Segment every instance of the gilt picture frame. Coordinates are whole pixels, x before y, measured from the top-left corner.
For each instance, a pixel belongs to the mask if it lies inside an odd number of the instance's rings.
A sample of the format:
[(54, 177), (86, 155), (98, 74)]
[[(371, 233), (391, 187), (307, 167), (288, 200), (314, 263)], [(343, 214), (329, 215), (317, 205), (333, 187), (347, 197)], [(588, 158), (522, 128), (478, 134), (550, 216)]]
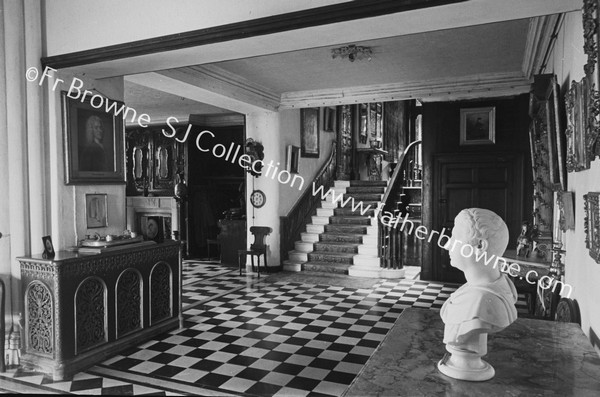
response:
[[(105, 110), (114, 105), (113, 109), (120, 109), (125, 104), (97, 95), (93, 96), (93, 102), (88, 99), (83, 100), (70, 98), (64, 90), (62, 96), (65, 173), (65, 185), (82, 184), (125, 184), (124, 162), (124, 125), (122, 112), (118, 116)], [(99, 98), (104, 98), (101, 103)]]
[(600, 264), (600, 203), (599, 205), (600, 197), (600, 192), (588, 192), (584, 197), (584, 208), (585, 216), (584, 220), (585, 238), (586, 247), (588, 248), (590, 256), (594, 259), (595, 262)]
[(600, 67), (598, 66), (599, 56), (598, 49), (600, 45), (600, 0), (584, 0), (582, 11), (583, 35), (584, 43), (583, 50), (587, 57), (587, 61), (584, 67), (585, 77), (587, 81), (586, 100), (585, 138), (584, 142), (585, 148), (586, 163), (583, 165), (587, 170), (590, 166), (589, 163), (595, 160), (596, 156), (600, 157)]
[(567, 116), (566, 141), (566, 167), (568, 172), (577, 172), (590, 168), (590, 160), (586, 146), (587, 136), (586, 130), (588, 127), (588, 96), (589, 90), (587, 77), (583, 77), (580, 82), (572, 81), (566, 97), (565, 103)]
[(561, 107), (559, 99), (560, 93), (560, 88), (554, 75), (550, 83), (550, 90), (548, 98), (545, 103), (547, 129), (548, 147), (549, 181), (554, 191), (563, 191), (567, 189), (566, 165), (564, 143), (564, 136), (561, 119)]
[(319, 108), (302, 108), (300, 114), (301, 112), (301, 157), (310, 157), (319, 158)]
[(495, 144), (495, 140), (496, 136), (495, 131), (495, 125), (496, 111), (495, 107), (483, 107), (479, 108), (466, 108), (460, 109), (460, 145), (470, 145)]

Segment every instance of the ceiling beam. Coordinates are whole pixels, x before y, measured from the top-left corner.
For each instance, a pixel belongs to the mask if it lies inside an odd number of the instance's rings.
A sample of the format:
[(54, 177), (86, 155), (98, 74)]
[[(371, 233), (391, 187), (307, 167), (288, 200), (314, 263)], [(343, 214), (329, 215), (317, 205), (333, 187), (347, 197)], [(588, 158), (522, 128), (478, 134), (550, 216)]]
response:
[(424, 102), (446, 101), (515, 95), (529, 92), (531, 81), (519, 72), (511, 73), (476, 75), (459, 78), (449, 78), (425, 81), (352, 87), (336, 89), (291, 92), (282, 94), (280, 109), (331, 106), (346, 104), (413, 99), (418, 99)]
[(362, 0), (330, 5), (223, 25), (126, 43), (42, 58), (42, 65), (58, 69), (163, 52), (259, 36), (367, 18), (463, 2), (468, 0)]
[(216, 67), (199, 66), (126, 76), (124, 80), (154, 89), (239, 113), (246, 114), (262, 111), (277, 111), (279, 103), (279, 96), (256, 84)]

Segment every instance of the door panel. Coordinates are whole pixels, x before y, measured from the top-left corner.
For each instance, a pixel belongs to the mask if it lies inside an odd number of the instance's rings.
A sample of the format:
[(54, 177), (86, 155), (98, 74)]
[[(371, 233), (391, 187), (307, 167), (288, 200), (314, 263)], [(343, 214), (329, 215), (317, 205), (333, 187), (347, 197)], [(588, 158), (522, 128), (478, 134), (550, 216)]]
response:
[[(454, 154), (434, 156), (434, 187), (433, 230), (441, 231), (445, 228), (448, 236), (454, 224), (454, 218), (462, 209), (474, 207), (490, 209), (503, 218), (508, 225), (511, 238), (510, 245), (514, 241), (513, 234), (518, 232), (523, 213), (521, 208), (523, 189), (522, 183), (523, 165), (521, 155), (517, 154), (484, 155), (476, 154)], [(434, 278), (441, 281), (452, 282), (465, 282), (464, 276), (462, 272), (450, 266), (448, 252), (433, 244), (433, 264)]]

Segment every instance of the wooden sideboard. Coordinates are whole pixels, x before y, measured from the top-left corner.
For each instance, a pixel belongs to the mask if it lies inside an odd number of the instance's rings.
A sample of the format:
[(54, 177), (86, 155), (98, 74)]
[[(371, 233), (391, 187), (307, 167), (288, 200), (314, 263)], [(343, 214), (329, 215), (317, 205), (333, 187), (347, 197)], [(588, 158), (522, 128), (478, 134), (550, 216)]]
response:
[(24, 338), (22, 364), (49, 374), (56, 380), (68, 379), (75, 373), (104, 360), (124, 349), (138, 344), (168, 330), (176, 328), (181, 320), (180, 309), (181, 261), (180, 242), (169, 241), (159, 244), (144, 242), (97, 254), (81, 254), (59, 250), (54, 258), (47, 259), (40, 255), (17, 258), (21, 268), (21, 280), (24, 308)]

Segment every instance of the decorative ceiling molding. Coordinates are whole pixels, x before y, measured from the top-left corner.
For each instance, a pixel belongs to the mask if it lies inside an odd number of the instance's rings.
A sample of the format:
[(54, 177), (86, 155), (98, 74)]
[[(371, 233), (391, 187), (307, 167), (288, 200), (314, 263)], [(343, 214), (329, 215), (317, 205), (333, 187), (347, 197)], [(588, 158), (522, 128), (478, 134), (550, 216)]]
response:
[(524, 76), (530, 78), (539, 73), (551, 44), (553, 32), (560, 17), (558, 14), (550, 15), (532, 18), (530, 19), (529, 28), (522, 68)]
[(258, 103), (262, 103), (275, 110), (279, 105), (280, 95), (267, 88), (217, 66), (211, 65), (198, 65), (176, 69), (177, 71), (181, 71), (189, 74), (199, 81), (203, 82), (203, 86), (208, 89), (209, 87), (213, 92), (232, 93), (237, 97), (245, 98), (249, 101), (255, 101)]
[(529, 92), (531, 83), (530, 79), (526, 78), (519, 72), (497, 74), (475, 75), (458, 78), (448, 78), (425, 81), (353, 87), (338, 89), (290, 92), (282, 94), (280, 109), (331, 106), (346, 104), (413, 99), (418, 99), (424, 102), (446, 101), (515, 95)]

